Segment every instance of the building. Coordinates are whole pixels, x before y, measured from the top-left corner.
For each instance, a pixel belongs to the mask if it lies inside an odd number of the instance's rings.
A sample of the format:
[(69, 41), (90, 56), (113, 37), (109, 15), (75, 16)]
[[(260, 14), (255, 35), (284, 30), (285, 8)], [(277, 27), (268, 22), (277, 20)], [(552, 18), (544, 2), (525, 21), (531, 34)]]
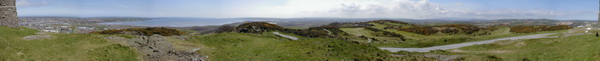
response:
[(18, 23), (19, 21), (17, 15), (17, 13), (15, 3), (16, 3), (15, 0), (0, 0), (0, 26), (4, 26), (16, 28), (19, 27), (19, 23)]

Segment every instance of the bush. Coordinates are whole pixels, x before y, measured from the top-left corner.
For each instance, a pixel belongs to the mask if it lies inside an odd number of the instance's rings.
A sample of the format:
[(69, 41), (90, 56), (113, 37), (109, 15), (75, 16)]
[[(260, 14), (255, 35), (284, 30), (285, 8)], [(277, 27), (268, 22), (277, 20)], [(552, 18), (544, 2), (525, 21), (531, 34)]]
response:
[(430, 35), (438, 32), (438, 30), (436, 30), (429, 26), (424, 26), (422, 27), (416, 27), (402, 28), (398, 29), (398, 30), (410, 32), (417, 33), (417, 34)]
[(237, 32), (246, 33), (259, 33), (273, 31), (285, 30), (285, 28), (279, 26), (274, 24), (272, 24), (265, 22), (251, 22), (247, 23), (244, 23), (240, 25), (235, 29), (239, 31)]
[(216, 30), (217, 33), (232, 32), (236, 31), (236, 27), (232, 26), (225, 25), (221, 26), (218, 28)]
[(147, 28), (138, 28), (122, 29), (105, 30), (103, 31), (93, 32), (91, 33), (102, 34), (123, 34), (127, 32), (131, 32), (137, 34), (146, 36), (150, 36), (156, 34), (164, 36), (181, 35), (185, 34), (185, 32), (179, 31), (175, 29), (166, 28), (162, 27), (149, 27)]
[(497, 28), (491, 27), (489, 27), (485, 28), (472, 25), (466, 24), (447, 24), (449, 25), (445, 25), (429, 26), (411, 27), (406, 28), (402, 28), (398, 29), (398, 30), (410, 32), (426, 35), (429, 35), (434, 34), (440, 32), (444, 33), (457, 34), (459, 33), (472, 34), (476, 32), (478, 32), (482, 30), (488, 30), (492, 31), (496, 29)]
[(404, 41), (405, 41), (405, 39), (403, 35), (391, 32), (381, 30), (373, 28), (367, 27), (364, 29), (370, 30), (376, 32), (374, 34), (375, 36), (386, 37), (395, 37), (399, 38)]

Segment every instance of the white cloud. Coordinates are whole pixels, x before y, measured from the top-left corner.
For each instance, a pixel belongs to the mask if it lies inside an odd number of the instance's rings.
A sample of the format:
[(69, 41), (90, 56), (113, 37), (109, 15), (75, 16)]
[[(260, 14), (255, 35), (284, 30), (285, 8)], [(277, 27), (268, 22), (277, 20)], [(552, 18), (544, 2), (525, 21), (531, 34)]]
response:
[(17, 0), (16, 2), (16, 6), (25, 6), (30, 5), (29, 1), (27, 0)]
[(16, 0), (16, 1), (15, 5), (21, 7), (25, 7), (40, 6), (46, 6), (50, 4), (45, 0), (39, 1), (30, 2), (29, 0), (28, 0)]
[[(468, 18), (491, 19), (497, 19), (514, 18), (518, 19), (535, 18), (552, 18), (563, 17), (567, 15), (571, 15), (576, 13), (569, 12), (565, 12), (549, 10), (525, 9), (505, 9), (483, 10), (464, 9), (458, 8), (446, 9), (439, 4), (431, 2), (427, 0), (290, 0), (287, 5), (276, 7), (278, 9), (272, 9), (268, 12), (273, 12), (286, 13), (275, 17), (287, 16), (285, 17), (339, 17), (362, 18), (406, 18), (419, 19), (442, 18)], [(463, 5), (463, 3), (458, 3), (455, 5)]]

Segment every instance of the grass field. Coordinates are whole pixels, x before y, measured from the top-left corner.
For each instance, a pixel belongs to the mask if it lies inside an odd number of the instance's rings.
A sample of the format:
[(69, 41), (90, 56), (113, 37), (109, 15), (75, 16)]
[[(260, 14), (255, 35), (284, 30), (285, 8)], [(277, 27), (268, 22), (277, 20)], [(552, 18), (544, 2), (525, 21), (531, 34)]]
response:
[[(467, 34), (455, 34), (453, 35), (443, 34), (423, 35), (409, 32), (394, 30), (396, 29), (382, 29), (386, 26), (385, 25), (374, 23), (369, 23), (374, 25), (373, 28), (380, 29), (391, 32), (403, 35), (407, 38), (407, 41), (402, 42), (372, 43), (370, 44), (372, 45), (382, 47), (428, 47), (442, 45), (461, 43), (467, 42), (478, 41), (495, 39), (500, 38), (519, 36), (548, 33), (557, 33), (564, 32), (567, 30), (555, 31), (546, 31), (531, 33), (515, 33), (509, 32), (510, 28), (506, 27), (500, 27), (496, 30), (494, 31), (490, 31), (491, 35), (483, 35), (475, 36)], [(363, 35), (369, 37), (372, 31), (365, 30), (361, 28), (342, 28), (340, 29), (350, 34), (357, 35)], [(376, 37), (376, 38), (386, 40), (390, 38), (380, 38)], [(360, 41), (361, 39), (356, 39)], [(362, 39), (362, 40), (366, 40), (367, 39)], [(394, 39), (389, 39), (392, 40)]]
[[(600, 43), (600, 38), (593, 35), (579, 35), (577, 36), (564, 37), (554, 38), (534, 39), (526, 40), (522, 40), (500, 41), (492, 44), (488, 44), (471, 46), (460, 48), (460, 50), (453, 50), (456, 52), (473, 55), (483, 54), (490, 55), (494, 55), (505, 60), (510, 61), (519, 61), (523, 60), (536, 61), (600, 61), (600, 48), (598, 48)], [(467, 56), (466, 60), (476, 59), (478, 58), (468, 58)]]
[(347, 60), (409, 60), (411, 59), (400, 57), (395, 57), (389, 56), (390, 52), (380, 50), (374, 46), (370, 46), (362, 44), (353, 43), (346, 41), (336, 39), (324, 38), (307, 38), (299, 37), (302, 39), (296, 40), (291, 40), (279, 37), (273, 34), (268, 33), (258, 34), (234, 33), (222, 33), (220, 34), (216, 34), (197, 36), (196, 35), (195, 40), (188, 41), (198, 44), (204, 45), (208, 47), (200, 50), (200, 53), (210, 56), (209, 60), (220, 61), (238, 61), (255, 60), (259, 61), (280, 60), (330, 60), (334, 61)]
[(32, 40), (23, 40), (22, 38), (26, 36), (32, 35), (36, 35), (38, 31), (31, 29), (22, 28), (22, 30), (18, 29), (13, 29), (4, 27), (0, 27), (0, 61), (49, 61), (89, 61), (93, 60), (104, 61), (137, 61), (139, 57), (136, 52), (132, 49), (126, 46), (122, 46), (118, 44), (108, 42), (104, 40), (101, 35), (87, 34), (61, 34), (49, 33), (46, 35), (51, 35), (51, 37), (46, 39)]

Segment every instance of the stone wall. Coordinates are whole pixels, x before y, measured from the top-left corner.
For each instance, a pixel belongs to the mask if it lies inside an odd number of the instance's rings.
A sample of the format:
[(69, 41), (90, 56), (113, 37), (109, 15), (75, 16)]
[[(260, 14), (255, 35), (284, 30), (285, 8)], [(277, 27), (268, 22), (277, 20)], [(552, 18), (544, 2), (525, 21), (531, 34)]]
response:
[(15, 3), (16, 3), (15, 0), (0, 0), (0, 26), (14, 27), (13, 28), (19, 27), (19, 23), (18, 25), (19, 20), (18, 20), (16, 8)]

